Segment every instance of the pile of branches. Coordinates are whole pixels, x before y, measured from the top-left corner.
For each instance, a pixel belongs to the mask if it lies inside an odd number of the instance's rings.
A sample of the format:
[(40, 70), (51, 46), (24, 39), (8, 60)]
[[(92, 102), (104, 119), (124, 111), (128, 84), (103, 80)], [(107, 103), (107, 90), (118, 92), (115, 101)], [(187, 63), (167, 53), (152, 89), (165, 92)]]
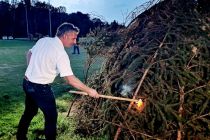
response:
[(131, 98), (144, 99), (144, 105), (142, 110), (138, 110), (134, 103), (101, 99), (95, 99), (84, 97), (81, 100), (81, 109), (78, 115), (78, 130), (84, 134), (108, 134), (111, 139), (193, 139), (208, 139), (210, 136), (210, 13), (202, 13), (197, 11), (198, 7), (196, 1), (192, 0), (164, 0), (153, 6), (134, 19), (125, 30), (118, 32), (121, 37), (120, 42), (113, 42), (111, 48), (106, 55), (108, 60), (100, 72), (95, 75), (90, 81), (90, 85), (95, 88), (102, 94), (117, 96), (123, 96)]

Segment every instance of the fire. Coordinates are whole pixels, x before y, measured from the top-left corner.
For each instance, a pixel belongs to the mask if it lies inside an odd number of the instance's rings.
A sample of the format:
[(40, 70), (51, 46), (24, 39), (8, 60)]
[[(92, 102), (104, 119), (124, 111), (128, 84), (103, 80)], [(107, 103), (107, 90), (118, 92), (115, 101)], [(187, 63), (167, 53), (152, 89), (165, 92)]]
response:
[(142, 99), (139, 99), (137, 103), (137, 107), (139, 108), (143, 106), (143, 102)]

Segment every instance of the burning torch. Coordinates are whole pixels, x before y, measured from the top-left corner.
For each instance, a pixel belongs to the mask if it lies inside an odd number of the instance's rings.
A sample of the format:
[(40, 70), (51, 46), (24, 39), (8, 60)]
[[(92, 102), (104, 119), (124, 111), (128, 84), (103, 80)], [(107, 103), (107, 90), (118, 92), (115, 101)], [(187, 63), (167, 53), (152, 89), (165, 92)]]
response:
[[(138, 108), (142, 107), (144, 104), (142, 100), (143, 99), (136, 100), (138, 99), (134, 99), (119, 97), (105, 95), (101, 95), (100, 93), (99, 97), (109, 99), (119, 100), (124, 101), (132, 102), (136, 103)], [(89, 95), (85, 92), (77, 91), (69, 91), (69, 93), (71, 93), (83, 95)]]

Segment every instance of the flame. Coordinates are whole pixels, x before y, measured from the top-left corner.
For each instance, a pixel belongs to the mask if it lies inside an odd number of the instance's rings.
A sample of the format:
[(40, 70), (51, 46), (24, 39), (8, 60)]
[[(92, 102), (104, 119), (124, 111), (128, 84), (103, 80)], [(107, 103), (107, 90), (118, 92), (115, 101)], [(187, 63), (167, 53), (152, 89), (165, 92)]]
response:
[(137, 102), (137, 107), (139, 108), (143, 106), (143, 102), (142, 99), (138, 99), (140, 100)]

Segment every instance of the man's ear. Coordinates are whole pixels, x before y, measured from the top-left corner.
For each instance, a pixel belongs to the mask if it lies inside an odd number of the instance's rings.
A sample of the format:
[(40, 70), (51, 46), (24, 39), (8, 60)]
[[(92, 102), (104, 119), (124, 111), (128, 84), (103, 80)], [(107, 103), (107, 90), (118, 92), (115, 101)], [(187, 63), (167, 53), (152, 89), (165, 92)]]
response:
[(64, 35), (64, 39), (67, 39), (67, 35), (65, 33)]

